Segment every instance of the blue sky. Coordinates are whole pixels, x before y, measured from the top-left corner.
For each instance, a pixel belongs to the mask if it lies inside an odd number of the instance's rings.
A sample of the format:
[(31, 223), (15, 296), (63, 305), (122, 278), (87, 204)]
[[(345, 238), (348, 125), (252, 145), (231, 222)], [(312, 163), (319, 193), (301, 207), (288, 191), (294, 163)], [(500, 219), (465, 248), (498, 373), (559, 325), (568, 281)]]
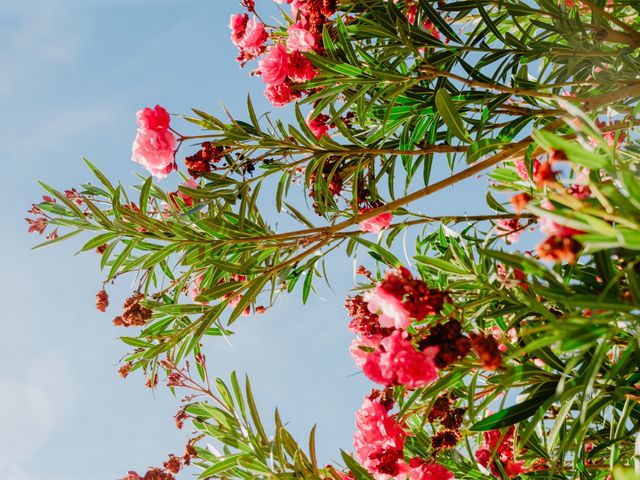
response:
[[(247, 93), (251, 91), (258, 112), (271, 109), (261, 96), (262, 83), (238, 67), (227, 27), (229, 15), (240, 10), (236, 1), (218, 0), (177, 2), (165, 0), (26, 0), (0, 3), (0, 150), (5, 173), (0, 177), (2, 230), (0, 256), (3, 273), (0, 297), (4, 310), (0, 320), (4, 341), (0, 351), (5, 364), (0, 376), (0, 480), (95, 480), (120, 478), (130, 468), (140, 471), (165, 459), (168, 452), (181, 453), (188, 431), (176, 431), (172, 418), (180, 403), (166, 389), (150, 392), (138, 374), (121, 381), (115, 365), (127, 350), (115, 338), (123, 333), (110, 324), (131, 287), (127, 278), (109, 290), (113, 305), (104, 315), (95, 310), (94, 297), (102, 282), (95, 253), (73, 256), (81, 244), (78, 240), (32, 253), (29, 248), (39, 239), (26, 236), (25, 210), (41, 196), (37, 178), (63, 190), (92, 179), (80, 158), (85, 154), (109, 176), (131, 186), (142, 171), (129, 159), (137, 109), (161, 103), (172, 113), (188, 113), (190, 106), (221, 115), (221, 101), (241, 118)], [(342, 306), (346, 292), (353, 286), (351, 261), (333, 257), (334, 294), (325, 288), (303, 308), (297, 296), (284, 297), (268, 314), (239, 321), (230, 347), (223, 339), (211, 338), (205, 347), (211, 373), (227, 379), (231, 369), (250, 376), (264, 417), (270, 419), (276, 404), (293, 433), (304, 442), (311, 426), (317, 422), (320, 461), (337, 460), (339, 448), (351, 449), (353, 414), (372, 385), (356, 370), (347, 350), (352, 337), (346, 328), (348, 320)], [(427, 214), (451, 213), (463, 204), (462, 214), (483, 211), (480, 197), (473, 199), (473, 188), (460, 195), (448, 191), (419, 206)], [(275, 12), (270, 0), (257, 1), (262, 12)]]

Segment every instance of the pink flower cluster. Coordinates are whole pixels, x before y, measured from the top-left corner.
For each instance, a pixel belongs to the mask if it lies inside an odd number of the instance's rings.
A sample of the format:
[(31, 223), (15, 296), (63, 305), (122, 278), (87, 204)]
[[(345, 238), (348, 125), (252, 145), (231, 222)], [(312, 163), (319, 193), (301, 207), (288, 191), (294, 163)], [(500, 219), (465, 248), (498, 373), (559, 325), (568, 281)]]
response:
[(510, 426), (506, 432), (499, 430), (493, 430), (483, 433), (483, 442), (479, 449), (475, 452), (475, 457), (479, 464), (488, 469), (498, 478), (501, 478), (501, 474), (496, 462), (499, 461), (506, 474), (511, 478), (525, 472), (524, 461), (516, 461), (514, 454), (514, 427)]
[(396, 330), (390, 335), (381, 339), (375, 350), (370, 353), (364, 352), (366, 356), (362, 369), (366, 376), (373, 381), (382, 385), (403, 385), (411, 389), (419, 388), (427, 385), (438, 378), (438, 371), (435, 364), (434, 359), (438, 352), (439, 347), (435, 346), (426, 347), (421, 351), (417, 351), (407, 337), (406, 331)]
[(427, 316), (439, 313), (445, 303), (449, 302), (448, 294), (436, 289), (430, 289), (421, 279), (414, 279), (409, 271), (404, 266), (398, 269), (386, 272), (384, 280), (378, 283), (374, 289), (365, 292), (364, 299), (369, 305), (369, 309), (375, 313), (379, 313), (379, 320), (382, 327), (393, 327), (403, 329), (407, 327), (412, 319), (422, 320)]
[(258, 71), (262, 76), (263, 81), (267, 84), (265, 94), (268, 100), (276, 107), (281, 107), (300, 97), (300, 92), (292, 89), (292, 85), (306, 82), (312, 79), (317, 75), (317, 71), (311, 62), (299, 51), (288, 52), (286, 47), (281, 44), (275, 44), (268, 48), (267, 54), (259, 63)]
[[(282, 107), (301, 96), (301, 91), (292, 87), (297, 84), (302, 84), (314, 78), (319, 73), (313, 65), (302, 53), (313, 51), (322, 53), (322, 26), (333, 13), (335, 7), (330, 0), (290, 0), (292, 16), (296, 21), (287, 29), (287, 35), (283, 44), (278, 41), (266, 47), (269, 36), (263, 24), (255, 18), (249, 19), (247, 14), (233, 15), (230, 20), (231, 40), (238, 47), (240, 52), (238, 59), (243, 66), (249, 61), (257, 58), (264, 54), (259, 63), (257, 71), (266, 85), (265, 96), (275, 107)], [(318, 124), (316, 134), (319, 138), (327, 132)]]
[(369, 398), (365, 398), (360, 410), (356, 412), (355, 417), (356, 431), (354, 435), (354, 447), (362, 465), (375, 475), (375, 479), (382, 479), (395, 478), (402, 473), (409, 473), (409, 468), (404, 459), (403, 451), (406, 434), (401, 425), (397, 423), (393, 416), (389, 417), (387, 408), (377, 401)]
[[(546, 239), (536, 247), (536, 253), (539, 259), (556, 262), (563, 261), (574, 263), (578, 258), (582, 245), (573, 237), (585, 233), (582, 231), (559, 223), (550, 215), (539, 215), (538, 222), (541, 232), (547, 235)], [(565, 188), (558, 178), (560, 172), (553, 169), (557, 164), (567, 160), (566, 152), (558, 149), (550, 149), (547, 161), (542, 162), (535, 158), (533, 164), (533, 182), (538, 189), (547, 188), (560, 188), (565, 189), (567, 193), (579, 200), (587, 199), (593, 195), (588, 183), (589, 175), (589, 169), (581, 169), (577, 170), (574, 183)], [(525, 192), (520, 192), (511, 198), (514, 209), (518, 214), (524, 210), (532, 199), (531, 195)], [(498, 224), (498, 229), (507, 233), (507, 240), (511, 242), (515, 240), (517, 220), (510, 220), (509, 223), (502, 222)], [(522, 179), (529, 180), (529, 175), (523, 161), (518, 161), (516, 165), (516, 171)], [(552, 212), (555, 208), (551, 202), (544, 200), (540, 207)], [(605, 138), (613, 148), (615, 138), (605, 134)], [(624, 133), (619, 136), (617, 147), (624, 141)], [(602, 121), (598, 126), (603, 126)]]
[(398, 270), (387, 272), (384, 280), (373, 289), (365, 292), (363, 297), (358, 296), (349, 300), (346, 305), (352, 320), (349, 327), (360, 336), (351, 343), (350, 352), (357, 366), (362, 369), (366, 376), (373, 381), (386, 386), (403, 385), (411, 389), (425, 386), (439, 378), (435, 359), (439, 351), (439, 345), (425, 345), (418, 349), (413, 344), (408, 334), (404, 329), (408, 327), (412, 319), (422, 320), (425, 316), (438, 313), (449, 299), (446, 293), (428, 287), (422, 280), (414, 279), (408, 270), (402, 267)]
[(504, 235), (505, 241), (509, 243), (514, 243), (518, 241), (520, 236), (520, 231), (521, 227), (519, 223), (519, 219), (516, 218), (512, 219), (503, 219), (498, 221), (496, 226), (497, 230), (500, 235)]
[(311, 113), (306, 117), (306, 122), (309, 128), (317, 139), (320, 140), (324, 136), (329, 136), (328, 132), (331, 125), (329, 123), (330, 118), (328, 115), (321, 113), (317, 115), (313, 118), (311, 118)]
[(169, 129), (170, 117), (167, 111), (158, 104), (154, 109), (144, 108), (136, 113), (138, 129), (132, 148), (132, 160), (142, 165), (153, 175), (160, 179), (165, 177), (174, 167), (174, 159), (176, 143), (176, 138)]
[[(391, 212), (385, 212), (381, 214), (372, 218), (367, 219), (360, 222), (359, 225), (360, 230), (364, 232), (377, 233), (389, 227), (393, 218)], [(365, 208), (360, 211), (360, 215), (371, 209)]]
[[(405, 16), (409, 23), (414, 24), (416, 23), (416, 19), (418, 6), (417, 1), (413, 0), (407, 0), (406, 3), (407, 9), (405, 13)], [(438, 40), (442, 40), (441, 35), (439, 31), (431, 21), (426, 17), (423, 21), (423, 26), (427, 32)], [(445, 36), (444, 43), (448, 43), (448, 40)], [(398, 3), (398, 0), (394, 0), (395, 3)]]
[(265, 48), (265, 44), (269, 37), (265, 29), (264, 24), (255, 18), (249, 19), (248, 14), (238, 14), (230, 16), (230, 22), (229, 27), (232, 31), (231, 38), (233, 44), (237, 46), (239, 50), (239, 55), (236, 59), (243, 64), (256, 58), (264, 52)]
[(404, 478), (412, 480), (454, 480), (454, 475), (444, 467), (434, 463), (428, 463), (420, 458), (413, 458), (407, 463), (404, 457), (404, 446), (407, 435), (403, 424), (398, 422), (394, 415), (388, 415), (392, 406), (392, 402), (382, 402), (372, 396), (365, 398), (360, 410), (356, 412), (355, 418), (356, 430), (354, 437), (354, 446), (359, 459), (363, 466), (368, 469), (377, 480)]
[[(625, 144), (627, 136), (626, 132), (622, 130), (619, 134), (614, 130), (602, 133), (605, 140), (611, 149), (620, 150), (621, 146)], [(602, 120), (598, 119), (595, 121), (597, 128), (602, 129), (608, 126), (613, 126), (616, 124), (610, 121), (608, 123)], [(591, 146), (598, 147), (598, 142), (594, 139), (590, 139)]]

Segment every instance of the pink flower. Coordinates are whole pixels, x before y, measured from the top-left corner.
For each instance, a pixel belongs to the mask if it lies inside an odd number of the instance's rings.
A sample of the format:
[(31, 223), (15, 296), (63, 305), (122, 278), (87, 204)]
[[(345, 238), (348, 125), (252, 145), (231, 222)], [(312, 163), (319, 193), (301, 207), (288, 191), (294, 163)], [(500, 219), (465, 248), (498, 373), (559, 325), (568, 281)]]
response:
[[(361, 221), (359, 225), (360, 230), (364, 232), (377, 233), (384, 229), (388, 228), (391, 223), (392, 219), (392, 214), (389, 212), (385, 212), (377, 216)], [(366, 212), (369, 209), (364, 209), (359, 212), (362, 213)]]
[(321, 113), (317, 115), (312, 120), (310, 117), (312, 112), (310, 112), (306, 119), (307, 124), (310, 129), (319, 141), (324, 135), (328, 136), (329, 127), (327, 124), (330, 118), (325, 114)]
[[(441, 37), (440, 33), (433, 23), (428, 19), (424, 19), (423, 26), (429, 34), (430, 34), (435, 38), (441, 41)], [(448, 43), (448, 39), (445, 39), (445, 43)]]
[(545, 362), (539, 358), (534, 358), (533, 362), (535, 366), (542, 369), (545, 365)]
[[(550, 216), (543, 215), (538, 218), (538, 223), (541, 231), (548, 236), (553, 236), (563, 238), (565, 238), (584, 233), (584, 232), (558, 223)], [(553, 210), (556, 208), (547, 199), (540, 205), (547, 210)]]
[[(193, 280), (192, 288), (190, 290), (191, 298), (195, 303), (199, 303), (201, 302), (196, 302), (196, 297), (202, 293), (201, 284), (203, 280), (204, 276), (204, 274), (202, 274), (198, 276)], [(208, 302), (203, 303), (207, 305)]]
[(292, 81), (298, 83), (303, 83), (312, 79), (318, 74), (318, 72), (313, 65), (303, 54), (295, 50), (289, 57), (288, 74)]
[(429, 384), (438, 378), (438, 371), (433, 361), (440, 347), (435, 346), (429, 347), (420, 352), (415, 349), (409, 340), (405, 338), (406, 334), (400, 330), (396, 330), (389, 336), (381, 340), (380, 345), (375, 351), (369, 354), (363, 367), (363, 371), (368, 378), (377, 383), (384, 385), (404, 385), (412, 390)]
[(247, 27), (248, 19), (248, 14), (241, 14), (231, 15), (230, 20), (229, 27), (231, 30), (231, 40), (234, 45), (239, 46), (241, 41), (243, 38)]
[[(626, 131), (620, 131), (619, 133), (615, 131), (609, 131), (607, 132), (603, 132), (602, 135), (604, 139), (608, 144), (610, 148), (618, 150), (620, 149), (620, 147), (626, 143)], [(597, 119), (595, 123), (598, 128), (602, 129), (608, 125), (611, 126), (616, 125), (610, 121), (608, 124), (604, 121)], [(599, 142), (595, 139), (591, 138), (590, 143), (592, 146), (597, 147)]]
[(496, 464), (496, 460), (499, 460), (507, 475), (512, 478), (526, 471), (524, 467), (524, 461), (515, 461), (514, 456), (514, 427), (511, 425), (505, 433), (500, 430), (493, 430), (483, 433), (483, 442), (481, 446), (475, 453), (475, 457), (479, 464), (486, 468), (489, 468), (496, 478), (501, 478), (500, 471)]
[(455, 480), (454, 474), (442, 466), (434, 463), (426, 463), (419, 459), (414, 457), (409, 464), (412, 468), (409, 474), (408, 480)]
[(518, 241), (520, 236), (520, 226), (519, 221), (516, 217), (516, 219), (502, 219), (497, 222), (497, 230), (500, 235), (505, 235), (505, 240), (509, 243), (514, 243)]
[[(193, 204), (193, 198), (184, 193), (178, 189), (174, 192), (169, 192), (169, 197), (174, 208), (179, 210), (180, 206), (175, 197), (180, 197), (187, 207), (191, 207)], [(198, 185), (193, 178), (189, 178), (189, 180), (185, 183), (181, 184), (181, 186), (189, 187), (193, 189), (197, 189)], [(171, 208), (164, 200), (161, 204), (165, 213), (162, 214), (166, 217), (170, 216), (170, 212)]]
[(376, 313), (380, 312), (379, 317), (379, 322), (382, 327), (406, 328), (410, 322), (410, 316), (408, 311), (403, 304), (402, 299), (385, 290), (380, 284), (373, 289), (366, 291), (363, 295), (364, 300), (368, 303), (368, 308), (371, 313)]
[(276, 86), (284, 83), (289, 72), (289, 57), (284, 46), (280, 44), (275, 44), (270, 47), (266, 56), (260, 61), (259, 70), (261, 72), (263, 81), (270, 86)]
[(272, 105), (276, 107), (283, 107), (301, 96), (298, 92), (291, 89), (289, 84), (286, 82), (279, 85), (268, 85), (265, 90), (265, 95)]
[[(528, 170), (524, 161), (520, 160), (515, 162), (516, 166), (516, 170), (519, 176), (524, 180), (528, 180), (529, 178)], [(533, 170), (534, 176), (537, 171), (540, 165), (540, 161), (537, 159), (533, 159)]]
[(297, 17), (299, 12), (308, 13), (309, 9), (308, 0), (287, 0), (287, 2), (291, 4), (291, 15), (294, 19)]
[(508, 348), (507, 344), (516, 345), (518, 340), (517, 332), (515, 328), (512, 328), (507, 331), (505, 336), (503, 331), (500, 327), (496, 326), (491, 329), (491, 334), (495, 340), (499, 342), (498, 348), (502, 353), (506, 352)]
[(150, 173), (158, 178), (163, 178), (172, 170), (174, 162), (174, 151), (176, 144), (176, 138), (169, 130), (169, 124), (170, 118), (168, 112), (162, 107), (158, 105), (153, 109), (147, 108), (137, 111), (137, 121), (138, 127), (137, 134), (132, 147), (132, 160), (144, 166)]
[(313, 50), (316, 44), (316, 41), (312, 33), (304, 29), (301, 22), (297, 22), (289, 27), (288, 32), (287, 30), (288, 35), (286, 43), (287, 47), (290, 51), (294, 51), (305, 52)]
[[(243, 294), (236, 294), (232, 292), (225, 295), (224, 298), (226, 299), (230, 298), (228, 305), (233, 308), (237, 307), (237, 306), (243, 298)], [(233, 274), (230, 279), (231, 281), (240, 282), (246, 282), (246, 275)], [(250, 311), (249, 306), (242, 311), (242, 316), (250, 316)], [(227, 280), (223, 279), (219, 283), (223, 283)]]
[(264, 44), (267, 40), (269, 36), (265, 30), (263, 23), (254, 18), (253, 18), (247, 22), (243, 38), (239, 41), (238, 45), (241, 50), (244, 59), (248, 60), (256, 57), (261, 54), (264, 48)]
[[(410, 24), (414, 24), (415, 22), (417, 9), (417, 5), (415, 4), (411, 4), (405, 13), (406, 18)], [(396, 3), (398, 2), (393, 2)]]
[(403, 457), (403, 451), (406, 434), (401, 425), (397, 423), (394, 417), (389, 417), (386, 408), (378, 402), (369, 398), (365, 398), (360, 410), (356, 412), (355, 417), (356, 431), (354, 435), (354, 446), (360, 462), (379, 480), (395, 478), (402, 474), (408, 473), (409, 469)]
[(368, 303), (367, 307), (373, 313), (381, 312), (378, 318), (381, 327), (407, 328), (411, 318), (421, 320), (428, 316), (437, 314), (443, 309), (445, 302), (450, 304), (451, 300), (447, 292), (436, 289), (431, 289), (425, 282), (418, 278), (413, 278), (410, 271), (403, 267), (386, 272), (383, 281), (379, 282), (375, 288), (364, 293), (363, 300)]
[[(193, 198), (182, 192), (182, 191), (178, 190), (178, 195), (180, 196), (187, 206), (192, 206), (193, 204)], [(187, 182), (180, 185), (194, 189), (197, 189), (199, 186), (197, 182), (192, 178), (189, 178)]]
[(48, 226), (48, 222), (47, 218), (43, 217), (39, 217), (34, 220), (29, 218), (25, 218), (25, 220), (29, 225), (28, 229), (28, 233), (33, 233), (35, 232), (39, 234), (43, 234)]
[(349, 349), (351, 355), (356, 365), (359, 369), (363, 369), (366, 362), (371, 353), (365, 349), (376, 349), (379, 345), (383, 337), (380, 335), (376, 335), (368, 337), (366, 336), (359, 337), (353, 340)]
[(243, 64), (259, 56), (264, 50), (264, 45), (269, 37), (262, 22), (258, 21), (254, 16), (250, 21), (247, 14), (238, 14), (230, 16), (231, 41), (240, 49), (240, 54), (237, 59)]

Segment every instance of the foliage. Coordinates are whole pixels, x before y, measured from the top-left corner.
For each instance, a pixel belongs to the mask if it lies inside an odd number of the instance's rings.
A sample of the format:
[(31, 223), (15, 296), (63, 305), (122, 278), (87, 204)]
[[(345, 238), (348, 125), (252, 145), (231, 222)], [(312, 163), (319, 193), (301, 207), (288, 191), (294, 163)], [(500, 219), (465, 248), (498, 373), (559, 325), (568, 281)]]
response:
[[(299, 97), (293, 108), (297, 122), (290, 125), (267, 114), (259, 116), (247, 99), (247, 121), (217, 118), (197, 109), (183, 119), (203, 130), (194, 136), (175, 133), (179, 143), (202, 141), (201, 151), (185, 159), (189, 174), (197, 178), (168, 193), (150, 178), (141, 178), (135, 195), (86, 162), (98, 181), (62, 193), (42, 183), (48, 196), (31, 210), (30, 230), (42, 233), (48, 225), (56, 227), (42, 247), (86, 231), (93, 234), (80, 251), (98, 250), (106, 284), (126, 274), (137, 274), (138, 287), (119, 324), (143, 326), (135, 335), (121, 337), (133, 349), (120, 372), (142, 370), (153, 387), (159, 371), (166, 371), (171, 386), (193, 388), (208, 399), (184, 407), (198, 434), (221, 445), (222, 453), (198, 446), (196, 464), (202, 468), (200, 478), (344, 478), (341, 468), (357, 479), (387, 477), (343, 451), (344, 467), (317, 467), (313, 430), (304, 449), (288, 434), (276, 410), (274, 435), (269, 436), (257, 413), (248, 380), (243, 391), (234, 374), (229, 387), (217, 378), (215, 393), (210, 386), (202, 357), (204, 336), (232, 335), (232, 324), (246, 313), (261, 313), (281, 295), (298, 292), (306, 302), (318, 279), (329, 279), (325, 261), (330, 252), (353, 257), (358, 248), (369, 252), (382, 278), (363, 269), (365, 304), (398, 275), (397, 238), (402, 231), (414, 231), (417, 275), (405, 285), (446, 295), (444, 304), (404, 325), (383, 325), (386, 311), (370, 308), (380, 326), (401, 329), (416, 351), (425, 351), (439, 326), (460, 324), (466, 350), (439, 368), (437, 380), (414, 389), (396, 380), (371, 399), (395, 408), (388, 416), (407, 433), (398, 463), (411, 466), (411, 478), (422, 478), (413, 459), (444, 466), (458, 478), (510, 477), (607, 479), (632, 478), (640, 426), (638, 314), (640, 301), (640, 191), (638, 180), (640, 149), (634, 129), (640, 104), (638, 4), (630, 1), (429, 1), (339, 0), (316, 28), (316, 48), (303, 53), (315, 70), (311, 79), (286, 86)], [(491, 179), (485, 215), (427, 216), (415, 212), (414, 202), (483, 173)], [(537, 224), (546, 237), (533, 252), (519, 252), (510, 243)], [(434, 413), (442, 398), (465, 414), (453, 429)], [(296, 17), (283, 11), (283, 26), (267, 28), (273, 44), (287, 40)], [(387, 351), (376, 343), (357, 347), (366, 362)], [(198, 385), (181, 366), (193, 356), (204, 385)], [(285, 214), (300, 226), (280, 233), (273, 224)], [(446, 448), (433, 443), (446, 430), (457, 440)], [(372, 221), (381, 230), (374, 242), (368, 234), (365, 221)], [(299, 2), (298, 17), (310, 17), (309, 2)], [(484, 465), (477, 453), (484, 448), (491, 450)], [(308, 198), (297, 199), (300, 181)], [(206, 154), (206, 169), (194, 167)], [(391, 213), (394, 221), (383, 223), (380, 216)], [(406, 306), (412, 301), (406, 295), (397, 301)], [(507, 437), (511, 448), (499, 451)], [(262, 56), (272, 52), (260, 43)]]

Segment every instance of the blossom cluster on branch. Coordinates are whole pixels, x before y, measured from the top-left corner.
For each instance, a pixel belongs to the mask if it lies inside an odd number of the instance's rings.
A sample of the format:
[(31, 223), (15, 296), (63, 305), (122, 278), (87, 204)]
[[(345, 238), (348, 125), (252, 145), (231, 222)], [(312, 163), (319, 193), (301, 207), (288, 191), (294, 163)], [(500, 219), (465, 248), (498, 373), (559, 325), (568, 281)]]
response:
[[(92, 236), (80, 249), (95, 252), (106, 277), (94, 300), (98, 312), (114, 309), (107, 290), (124, 275), (135, 275), (134, 288), (113, 320), (131, 350), (117, 371), (124, 378), (142, 372), (147, 387), (187, 391), (174, 420), (178, 428), (193, 427), (186, 452), (140, 474), (130, 470), (126, 480), (170, 480), (190, 466), (201, 478), (307, 478), (315, 480), (438, 480), (500, 478), (634, 480), (640, 422), (638, 315), (640, 308), (640, 146), (636, 129), (640, 122), (640, 18), (633, 2), (572, 0), (446, 2), (431, 0), (277, 0), (283, 16), (278, 27), (263, 22), (254, 0), (242, 0), (243, 12), (232, 16), (229, 25), (241, 66), (252, 64), (273, 107), (290, 106), (295, 119), (289, 123), (257, 113), (249, 98), (246, 121), (220, 118), (197, 109), (181, 118), (202, 130), (191, 134), (161, 105), (140, 109), (131, 158), (151, 174), (133, 192), (109, 180), (93, 163), (86, 161), (97, 181), (61, 191), (42, 183), (46, 195), (28, 211), (28, 232), (45, 236), (44, 247), (89, 231)], [(330, 257), (352, 257), (362, 280), (345, 299), (349, 328), (356, 336), (349, 349), (357, 367), (375, 386), (355, 413), (354, 455), (343, 450), (340, 462), (320, 467), (315, 451), (315, 427), (306, 447), (295, 441), (276, 410), (272, 435), (258, 412), (249, 381), (210, 379), (205, 359), (208, 337), (229, 336), (233, 322), (275, 307), (281, 296), (299, 293), (304, 304), (317, 290), (318, 279), (332, 280)], [(459, 193), (458, 213), (430, 197), (451, 187)], [(467, 202), (468, 183), (483, 187), (486, 202)], [(277, 231), (281, 214), (300, 224), (296, 229)]]

